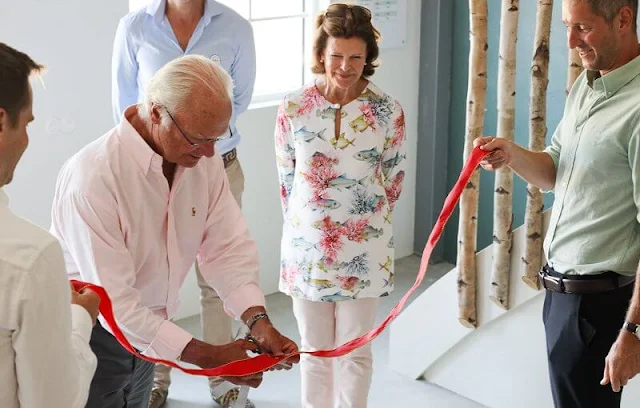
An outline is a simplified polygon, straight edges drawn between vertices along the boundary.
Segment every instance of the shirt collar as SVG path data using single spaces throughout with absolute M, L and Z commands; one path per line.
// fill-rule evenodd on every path
M 362 94 L 364 94 L 368 91 L 372 92 L 378 96 L 383 96 L 383 92 L 372 82 L 369 79 L 369 81 L 366 88 L 363 90 Z
M 8 207 L 9 203 L 9 198 L 2 188 L 0 188 L 0 206 Z
M 155 20 L 159 23 L 163 21 L 166 7 L 166 0 L 154 0 L 147 6 L 146 10 L 149 15 L 153 16 Z M 225 10 L 223 6 L 216 1 L 212 0 L 205 0 L 204 14 L 203 18 L 206 23 L 210 21 L 212 17 L 222 14 Z
M 123 116 L 117 128 L 117 133 L 118 139 L 122 144 L 126 152 L 131 155 L 146 176 L 150 170 L 162 172 L 162 168 L 163 158 L 155 152 L 151 148 L 131 124 L 128 118 L 138 106 L 134 105 L 129 107 L 124 111 Z
M 594 91 L 601 93 L 607 98 L 609 98 L 619 91 L 623 87 L 640 74 L 640 55 L 626 64 L 602 76 L 598 71 L 587 71 L 587 81 Z
M 215 16 L 223 14 L 225 10 L 221 4 L 216 1 L 212 0 L 205 0 L 204 19 L 207 23 Z

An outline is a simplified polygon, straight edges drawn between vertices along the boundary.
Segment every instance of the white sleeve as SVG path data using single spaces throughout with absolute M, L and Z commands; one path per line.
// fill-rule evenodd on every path
M 90 384 L 97 366 L 97 360 L 89 345 L 92 328 L 92 321 L 86 310 L 80 306 L 70 304 L 70 286 L 66 276 L 63 257 L 60 246 L 56 241 L 43 250 L 23 280 L 20 288 L 22 301 L 19 310 L 18 328 L 13 338 L 13 345 L 15 352 L 15 365 L 20 405 L 25 407 L 80 408 L 85 406 L 88 396 Z

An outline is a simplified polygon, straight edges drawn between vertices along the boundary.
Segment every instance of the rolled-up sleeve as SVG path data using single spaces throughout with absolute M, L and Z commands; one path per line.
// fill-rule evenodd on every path
M 558 169 L 561 147 L 562 122 L 560 121 L 553 135 L 551 140 L 551 144 L 544 149 L 544 152 L 548 154 L 552 159 L 554 163 L 556 170 Z
M 66 249 L 74 260 L 82 280 L 104 287 L 112 300 L 115 317 L 124 334 L 134 347 L 150 357 L 172 360 L 177 359 L 192 338 L 190 334 L 168 320 L 156 314 L 142 303 L 140 291 L 134 287 L 136 273 L 132 256 L 126 247 L 120 224 L 115 202 L 111 206 L 104 197 L 109 197 L 108 191 L 92 191 L 91 195 L 69 192 L 59 198 L 52 212 L 52 233 L 64 242 Z
M 248 308 L 255 306 L 265 306 L 265 300 L 263 292 L 259 284 L 259 260 L 257 247 L 249 232 L 241 211 L 230 190 L 221 160 L 217 160 L 212 167 L 210 197 L 209 205 L 204 236 L 197 257 L 201 274 L 204 278 L 216 291 L 224 303 L 225 311 L 235 318 L 239 318 Z

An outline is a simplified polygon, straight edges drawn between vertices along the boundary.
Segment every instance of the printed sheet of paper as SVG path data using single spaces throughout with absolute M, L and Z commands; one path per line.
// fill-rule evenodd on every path
M 407 0 L 357 0 L 353 3 L 369 8 L 372 13 L 372 21 L 375 27 L 381 32 L 382 36 L 381 48 L 397 48 L 405 46 L 407 42 Z

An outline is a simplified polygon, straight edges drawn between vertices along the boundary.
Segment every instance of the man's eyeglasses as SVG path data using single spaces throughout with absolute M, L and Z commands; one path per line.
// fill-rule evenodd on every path
M 194 142 L 183 130 L 178 124 L 167 108 L 164 108 L 166 112 L 174 124 L 178 129 L 187 142 L 193 147 L 197 147 L 212 143 L 214 143 L 231 138 L 232 136 L 231 128 L 229 127 L 226 132 L 222 135 L 218 137 L 212 138 L 198 139 Z
M 353 16 L 354 20 L 361 21 L 371 21 L 371 11 L 367 8 L 362 6 L 350 4 L 340 3 L 333 3 L 327 7 L 325 13 L 325 17 L 345 18 L 347 12 L 351 12 Z

